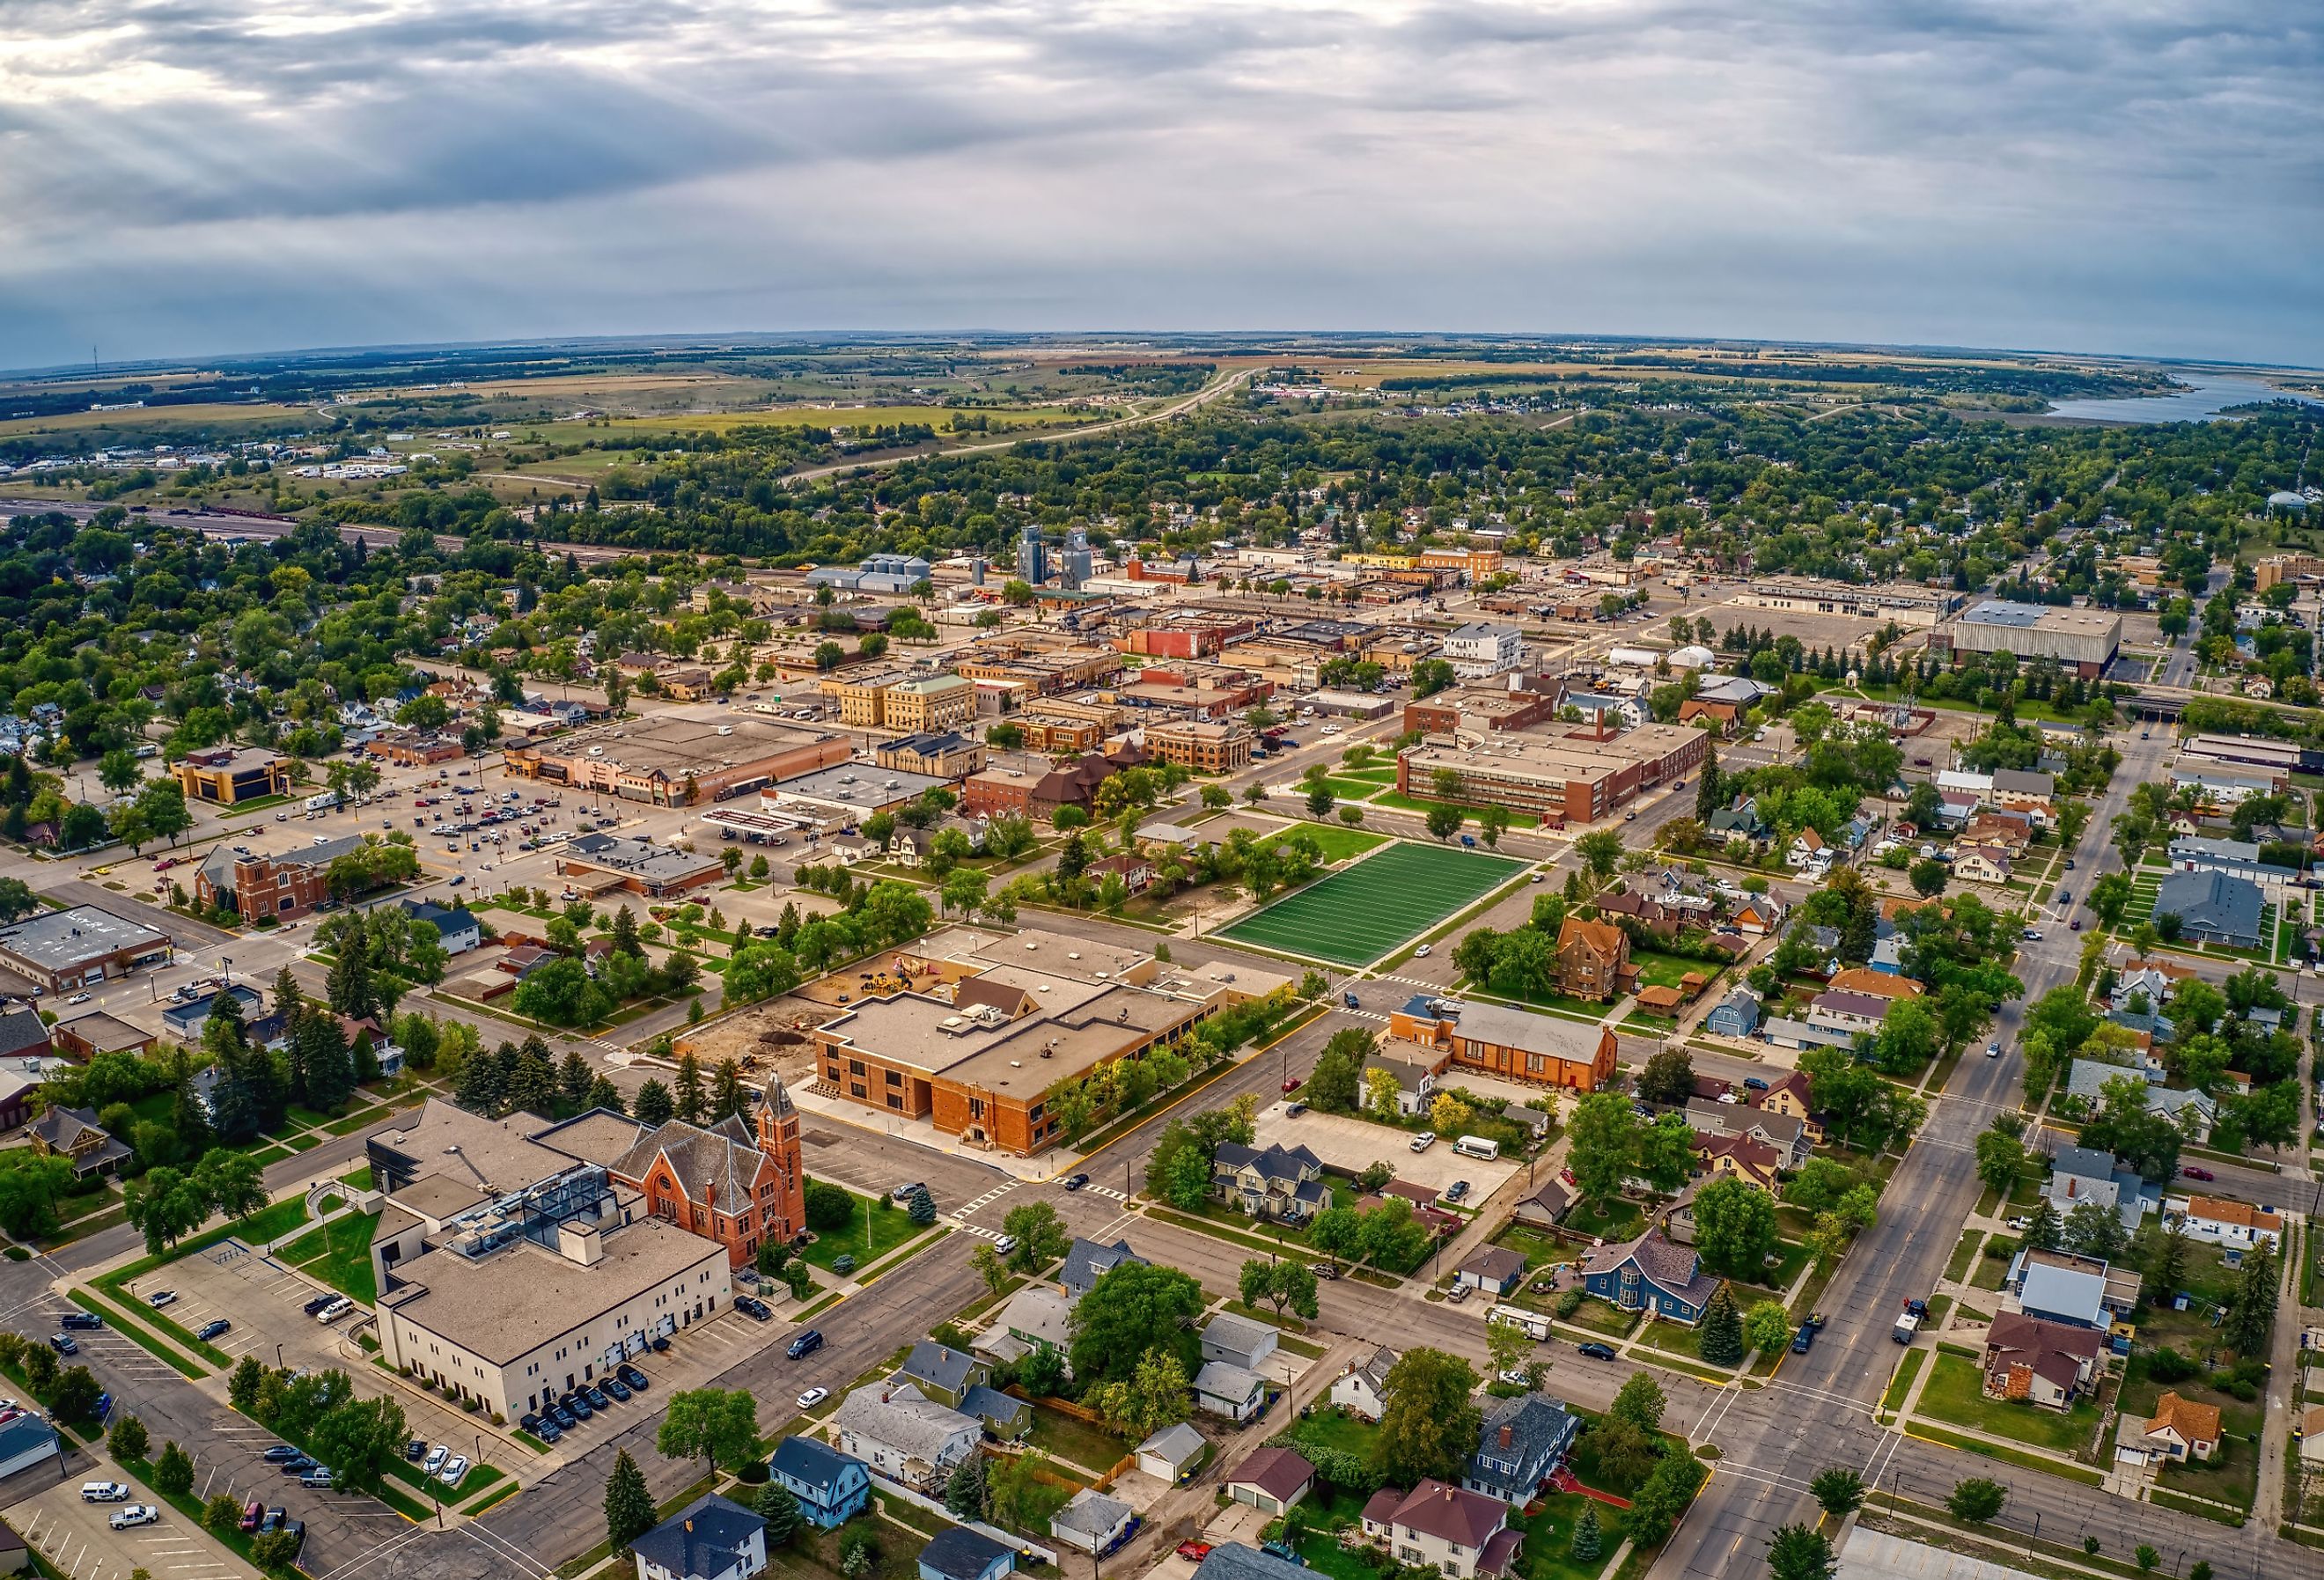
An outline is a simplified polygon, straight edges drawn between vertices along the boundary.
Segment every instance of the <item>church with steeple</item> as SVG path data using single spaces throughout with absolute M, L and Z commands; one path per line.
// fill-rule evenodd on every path
M 725 1245 L 731 1269 L 749 1265 L 764 1243 L 795 1241 L 806 1229 L 799 1118 L 780 1077 L 770 1077 L 760 1094 L 755 1113 L 732 1115 L 706 1127 L 676 1120 L 641 1132 L 635 1141 L 605 1166 L 613 1183 L 640 1193 L 642 1212 Z

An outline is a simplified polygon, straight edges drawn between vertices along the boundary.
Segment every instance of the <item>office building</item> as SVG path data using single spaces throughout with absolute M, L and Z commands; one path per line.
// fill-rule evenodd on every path
M 140 922 L 89 905 L 42 912 L 0 929 L 0 964 L 49 993 L 61 992 L 125 975 L 140 967 L 165 963 L 171 957 L 169 936 Z
M 170 771 L 187 799 L 229 806 L 272 796 L 289 796 L 293 789 L 288 759 L 263 748 L 223 746 L 194 751 Z
M 699 806 L 848 760 L 853 746 L 844 735 L 738 712 L 667 712 L 597 725 L 550 741 L 512 744 L 505 751 L 505 768 L 510 774 L 660 806 Z

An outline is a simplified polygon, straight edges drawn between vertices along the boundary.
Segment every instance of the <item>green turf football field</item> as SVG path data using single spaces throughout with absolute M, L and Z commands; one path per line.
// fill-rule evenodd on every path
M 1222 930 L 1219 937 L 1349 966 L 1363 965 L 1382 956 L 1475 901 L 1524 869 L 1525 862 L 1465 850 L 1399 841 L 1361 862 L 1283 899 Z

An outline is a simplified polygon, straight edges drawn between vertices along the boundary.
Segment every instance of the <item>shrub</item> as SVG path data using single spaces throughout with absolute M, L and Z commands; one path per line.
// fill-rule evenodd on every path
M 1561 1291 L 1554 1308 L 1554 1315 L 1561 1319 L 1571 1319 L 1580 1308 L 1585 1297 L 1585 1292 L 1578 1287 Z
M 2197 1363 L 2169 1346 L 2160 1346 L 2146 1355 L 2147 1374 L 2156 1381 L 2168 1384 L 2195 1377 L 2200 1369 Z

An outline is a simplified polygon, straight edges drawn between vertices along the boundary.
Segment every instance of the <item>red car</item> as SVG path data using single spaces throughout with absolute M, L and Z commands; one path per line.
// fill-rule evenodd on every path
M 1281 1089 L 1286 1093 L 1289 1093 L 1297 1089 L 1303 1083 L 1301 1079 L 1292 1078 L 1283 1082 Z
M 1562 1182 L 1570 1187 L 1576 1185 L 1576 1178 L 1569 1167 L 1560 1169 L 1559 1177 Z
M 2216 1178 L 2212 1171 L 2200 1167 L 2189 1166 L 2181 1168 L 2180 1174 L 2184 1178 L 2207 1182 L 2214 1181 Z
M 1190 1539 L 1178 1545 L 1176 1550 L 1178 1556 L 1198 1563 L 1204 1560 L 1213 1549 L 1213 1544 L 1195 1539 Z

